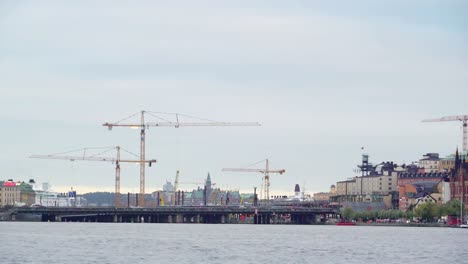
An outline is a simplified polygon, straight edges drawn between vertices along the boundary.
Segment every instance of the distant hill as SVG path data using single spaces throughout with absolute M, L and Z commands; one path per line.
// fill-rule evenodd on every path
M 93 193 L 88 193 L 81 195 L 80 196 L 84 197 L 87 201 L 88 205 L 105 206 L 105 205 L 110 206 L 114 206 L 114 193 L 108 192 L 91 192 Z

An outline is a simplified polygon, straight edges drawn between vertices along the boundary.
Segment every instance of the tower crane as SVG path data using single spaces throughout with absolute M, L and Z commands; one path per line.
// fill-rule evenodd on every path
M 269 161 L 267 158 L 265 161 L 265 168 L 263 169 L 240 168 L 223 168 L 222 171 L 241 172 L 256 172 L 263 173 L 264 175 L 263 180 L 264 192 L 263 196 L 264 195 L 263 199 L 266 199 L 266 203 L 268 206 L 269 202 L 269 189 L 270 185 L 269 176 L 271 174 L 281 174 L 285 173 L 285 169 L 271 170 L 269 167 Z
M 140 129 L 140 205 L 144 207 L 145 181 L 145 168 L 143 160 L 145 160 L 145 144 L 146 130 L 150 127 L 173 127 L 175 128 L 193 126 L 203 127 L 212 126 L 260 126 L 260 124 L 256 122 L 222 122 L 211 120 L 198 118 L 186 115 L 175 113 L 167 113 L 144 111 L 145 110 L 118 121 L 111 123 L 107 122 L 102 125 L 105 126 L 110 130 L 114 127 L 127 127 Z M 159 122 L 145 122 L 145 113 L 152 116 L 159 120 Z M 139 114 L 140 116 L 140 122 L 123 123 Z M 180 122 L 179 117 L 197 120 L 190 122 Z M 170 115 L 173 119 L 171 120 L 166 117 L 162 117 L 157 115 Z
M 115 206 L 120 208 L 120 163 L 137 163 L 148 164 L 151 168 L 152 163 L 156 163 L 156 159 L 146 160 L 140 160 L 120 159 L 120 146 L 109 148 L 85 148 L 56 154 L 48 155 L 33 155 L 29 158 L 48 159 L 58 159 L 74 161 L 76 160 L 93 161 L 102 161 L 115 163 L 116 166 L 115 171 Z M 98 156 L 116 149 L 116 158 L 106 157 Z M 91 149 L 106 149 L 106 150 L 96 154 L 92 155 L 87 155 L 86 152 Z M 80 156 L 76 155 L 63 155 L 75 152 L 80 152 L 84 152 Z M 123 150 L 129 153 L 135 155 L 129 151 Z
M 468 115 L 461 115 L 457 116 L 448 116 L 440 118 L 434 119 L 426 119 L 421 122 L 436 122 L 455 121 L 460 121 L 462 122 L 463 130 L 463 151 L 468 151 L 468 127 L 467 129 L 468 123 Z

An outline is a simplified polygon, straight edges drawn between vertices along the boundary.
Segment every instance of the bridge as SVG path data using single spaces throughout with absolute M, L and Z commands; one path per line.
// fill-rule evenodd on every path
M 256 207 L 231 206 L 163 206 L 152 208 L 126 208 L 104 207 L 52 207 L 30 208 L 26 207 L 16 208 L 11 212 L 12 220 L 31 220 L 49 222 L 105 222 L 128 223 L 208 223 L 231 224 L 243 223 L 250 224 L 310 224 L 322 222 L 329 218 L 336 218 L 340 213 L 339 209 L 333 208 L 296 207 L 282 206 Z

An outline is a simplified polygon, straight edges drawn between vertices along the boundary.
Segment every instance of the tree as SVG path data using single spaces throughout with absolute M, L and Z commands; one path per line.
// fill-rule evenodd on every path
M 443 214 L 446 215 L 454 215 L 459 216 L 460 214 L 460 212 L 461 204 L 459 200 L 452 200 L 443 205 Z
M 427 202 L 418 206 L 415 211 L 416 216 L 422 218 L 422 219 L 427 221 L 432 222 L 435 216 L 436 217 L 438 214 L 438 207 L 435 203 Z
M 344 219 L 352 219 L 354 216 L 354 212 L 352 208 L 348 207 L 342 210 L 342 215 Z

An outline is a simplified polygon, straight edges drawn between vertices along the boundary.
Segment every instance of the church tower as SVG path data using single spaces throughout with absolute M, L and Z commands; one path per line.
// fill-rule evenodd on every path
M 205 205 L 210 205 L 212 204 L 211 197 L 212 193 L 211 184 L 212 186 L 210 175 L 208 172 L 207 178 L 205 184 Z

